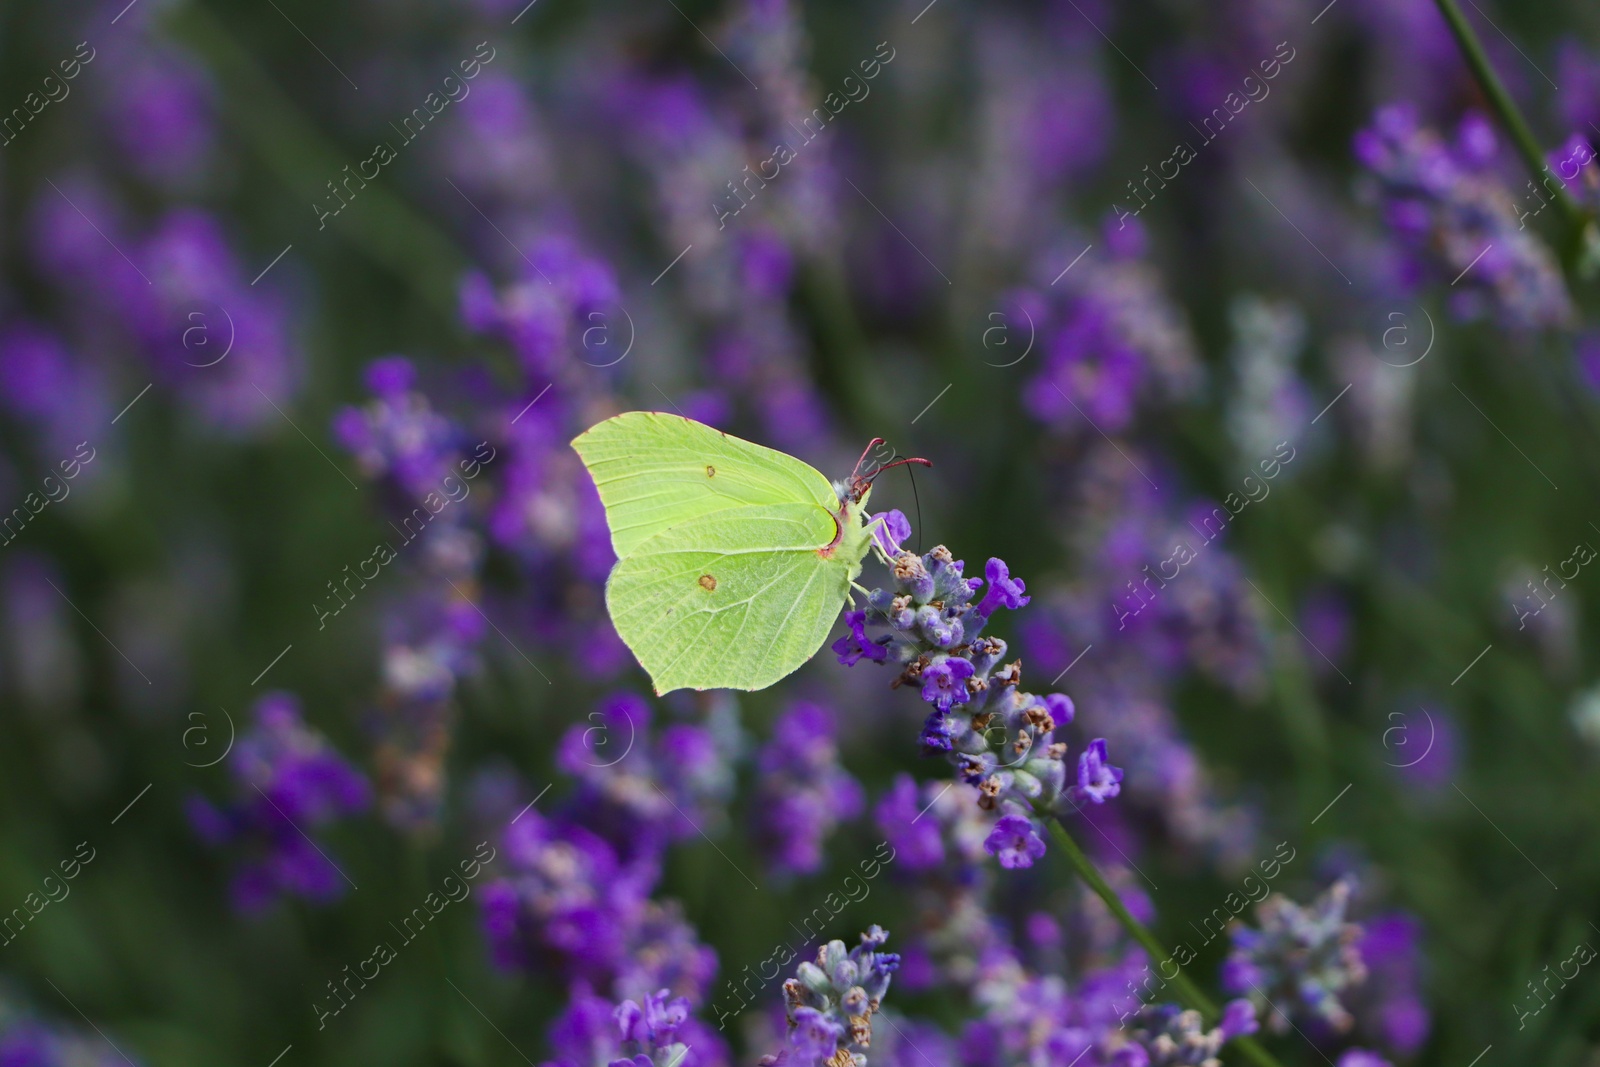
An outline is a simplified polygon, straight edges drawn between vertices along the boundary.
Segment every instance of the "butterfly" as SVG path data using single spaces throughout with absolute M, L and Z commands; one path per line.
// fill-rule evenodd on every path
M 650 676 L 658 695 L 682 688 L 759 690 L 794 672 L 819 649 L 848 598 L 873 539 L 874 521 L 865 516 L 873 477 L 892 466 L 925 460 L 900 460 L 863 475 L 866 452 L 850 477 L 837 485 L 803 461 L 677 415 L 636 410 L 597 423 L 571 442 L 593 479 L 603 504 L 617 562 L 606 583 L 606 604 L 616 631 Z

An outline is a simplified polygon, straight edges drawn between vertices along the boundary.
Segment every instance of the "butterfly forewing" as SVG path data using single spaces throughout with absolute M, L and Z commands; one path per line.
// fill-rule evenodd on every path
M 571 442 L 590 472 L 604 504 L 615 553 L 624 560 L 640 545 L 674 525 L 728 508 L 805 503 L 833 511 L 838 505 L 832 487 L 822 474 L 798 459 L 729 435 L 680 416 L 657 412 L 628 412 L 603 421 Z
M 831 513 L 818 505 L 790 503 L 725 510 L 685 521 L 640 544 L 616 565 L 607 584 L 607 605 L 617 631 L 651 676 L 658 693 L 681 688 L 763 689 L 797 669 L 823 644 L 846 597 L 853 570 L 850 560 L 818 553 L 833 541 L 838 527 Z

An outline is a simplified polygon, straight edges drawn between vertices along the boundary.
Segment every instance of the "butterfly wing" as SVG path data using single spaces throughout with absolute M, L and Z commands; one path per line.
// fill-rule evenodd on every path
M 607 584 L 607 605 L 617 632 L 647 670 L 659 694 L 682 688 L 762 689 L 791 673 L 813 655 L 825 640 L 847 596 L 850 582 L 859 569 L 861 555 L 819 554 L 835 540 L 838 527 L 832 514 L 816 504 L 789 503 L 722 510 L 682 522 L 638 545 L 616 565 Z
M 616 556 L 623 560 L 646 541 L 674 525 L 728 508 L 799 503 L 835 510 L 839 505 L 830 483 L 820 472 L 792 456 L 746 441 L 680 416 L 657 412 L 628 412 L 600 422 L 571 442 L 595 481 L 604 506 Z

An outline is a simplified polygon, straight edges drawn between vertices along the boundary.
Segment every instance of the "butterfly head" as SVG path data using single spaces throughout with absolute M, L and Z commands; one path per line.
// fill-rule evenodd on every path
M 932 467 L 931 461 L 923 458 L 895 458 L 893 450 L 886 447 L 886 442 L 881 438 L 874 438 L 865 449 L 848 479 L 835 485 L 843 505 L 859 507 L 864 504 L 875 478 L 886 470 L 902 465 L 915 464 Z M 882 458 L 886 452 L 888 462 Z

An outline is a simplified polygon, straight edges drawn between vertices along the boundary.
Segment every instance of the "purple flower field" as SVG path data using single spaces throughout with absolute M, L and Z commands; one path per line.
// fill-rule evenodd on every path
M 1600 502 L 1600 21 L 1585 7 L 1448 0 L 1004 1 L 568 0 L 59 0 L 0 10 L 0 1067 L 422 1067 L 1594 1067 L 1600 1063 L 1600 656 L 1590 657 Z

